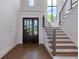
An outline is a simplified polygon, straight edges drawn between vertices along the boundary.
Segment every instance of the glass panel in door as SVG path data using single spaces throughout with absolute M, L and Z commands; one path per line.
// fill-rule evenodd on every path
M 35 19 L 34 22 L 34 35 L 37 35 L 37 27 L 38 27 L 37 23 L 37 19 Z
M 29 33 L 30 25 L 29 18 L 27 21 L 27 33 Z
M 33 32 L 32 25 L 32 20 L 30 18 L 30 26 L 29 33 L 30 31 L 29 35 L 32 35 L 32 30 Z
M 23 23 L 25 24 L 23 24 L 24 28 L 23 29 L 25 34 L 27 31 L 27 22 L 26 24 L 27 21 L 25 19 Z

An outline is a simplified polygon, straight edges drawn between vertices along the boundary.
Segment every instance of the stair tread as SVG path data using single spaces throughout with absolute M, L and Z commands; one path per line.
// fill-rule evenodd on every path
M 78 56 L 78 52 L 56 52 L 56 56 Z M 51 52 L 52 54 L 54 53 L 52 52 Z
M 56 43 L 74 43 L 71 41 L 56 41 Z M 53 41 L 48 41 L 49 43 L 53 43 Z
M 48 35 L 52 35 L 54 34 L 48 33 L 46 34 Z
M 58 32 L 65 32 L 63 31 L 55 31 Z
M 63 32 L 64 33 L 58 33 L 56 32 L 57 35 L 67 35 Z
M 53 33 L 53 31 L 46 31 L 46 33 Z
M 79 49 L 75 46 L 56 46 L 56 49 Z M 48 46 L 51 48 L 53 48 L 53 44 L 52 46 Z
M 46 30 L 44 31 L 49 31 L 50 32 L 54 30 Z M 63 31 L 55 31 L 58 32 L 65 32 Z
M 58 33 L 57 33 L 56 36 L 59 35 L 67 35 L 63 33 L 62 34 Z M 46 34 L 49 36 L 54 34 L 48 33 Z
M 71 39 L 68 37 L 56 37 L 56 39 Z M 48 37 L 46 38 L 53 39 L 53 37 L 52 37 Z
M 58 29 L 62 30 L 61 29 L 60 27 L 44 27 L 44 29 L 53 29 L 60 30 Z
M 53 32 L 53 29 L 44 29 L 47 30 L 52 30 Z
M 56 49 L 56 52 L 78 52 L 78 49 Z M 51 52 L 53 52 L 53 49 L 50 49 Z
M 68 37 L 56 37 L 56 39 L 71 39 Z

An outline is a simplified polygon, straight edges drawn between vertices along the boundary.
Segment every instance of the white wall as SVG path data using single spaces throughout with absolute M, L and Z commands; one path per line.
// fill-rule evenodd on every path
M 61 27 L 65 32 L 66 33 L 67 33 L 70 38 L 71 38 L 74 43 L 75 41 L 75 45 L 78 46 L 78 5 L 74 8 L 73 8 L 68 16 L 68 18 L 67 16 L 64 20 L 66 21 L 62 24 L 64 25 L 61 25 Z
M 60 12 L 66 0 L 57 0 L 58 2 L 57 1 L 58 5 L 58 12 Z
M 57 0 L 58 8 L 58 12 L 60 12 L 66 0 Z M 70 0 L 67 0 L 66 5 L 65 12 L 67 8 L 68 10 L 70 7 L 70 2 L 71 4 Z M 72 0 L 72 3 L 76 2 L 78 0 Z
M 34 6 L 30 7 L 29 4 L 29 0 L 21 0 L 21 11 L 44 11 L 44 10 L 46 7 L 45 8 L 46 4 L 46 0 L 34 0 Z
M 23 36 L 22 23 L 23 17 L 38 17 L 39 19 L 39 44 L 43 43 L 43 36 L 42 32 L 43 34 L 42 29 L 42 18 L 46 10 L 47 5 L 46 1 L 47 2 L 46 0 L 34 0 L 35 4 L 34 6 L 30 7 L 28 3 L 28 0 L 21 0 L 21 8 L 19 12 L 18 13 L 18 21 L 17 22 L 19 23 L 17 23 L 18 37 L 18 43 L 21 43 L 22 45 L 23 41 Z
M 9 50 L 13 48 L 17 43 L 16 36 L 16 14 L 17 16 L 16 11 L 18 10 L 19 6 L 19 0 L 0 0 L 0 58 L 8 52 L 9 52 Z

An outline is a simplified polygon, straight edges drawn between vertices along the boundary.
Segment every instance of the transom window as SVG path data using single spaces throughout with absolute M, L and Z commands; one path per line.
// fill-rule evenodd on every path
M 57 0 L 47 0 L 47 20 L 51 22 L 52 21 L 56 18 L 57 12 Z
M 29 0 L 29 6 L 34 6 L 34 0 Z

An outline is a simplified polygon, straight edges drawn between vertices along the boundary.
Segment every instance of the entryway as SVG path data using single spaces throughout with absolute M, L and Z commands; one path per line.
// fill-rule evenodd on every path
M 32 43 L 36 44 L 37 43 L 38 45 L 39 39 L 39 18 L 31 17 L 27 18 L 23 18 L 23 44 Z

